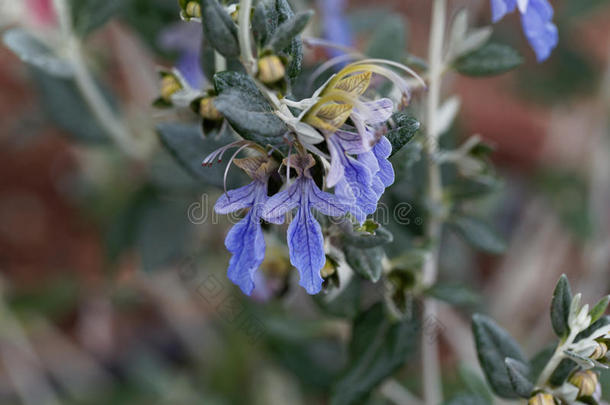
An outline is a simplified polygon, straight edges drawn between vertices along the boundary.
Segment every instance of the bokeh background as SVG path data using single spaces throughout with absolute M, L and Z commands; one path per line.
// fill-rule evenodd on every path
M 153 128 L 169 120 L 195 121 L 187 114 L 155 110 L 150 106 L 158 92 L 157 67 L 177 65 L 194 86 L 206 85 L 199 67 L 200 25 L 179 21 L 176 0 L 123 0 L 114 18 L 87 38 L 87 62 L 107 97 L 146 151 L 146 158 L 127 158 L 111 144 L 69 80 L 51 80 L 29 68 L 3 45 L 0 51 L 0 404 L 323 404 L 346 359 L 344 344 L 349 337 L 350 307 L 339 309 L 336 316 L 321 313 L 321 303 L 294 287 L 294 271 L 286 272 L 286 254 L 281 241 L 271 241 L 260 285 L 251 299 L 243 296 L 224 276 L 229 257 L 222 244 L 230 221 L 213 215 L 211 208 L 221 192 L 222 167 L 192 176 L 162 148 Z M 593 301 L 610 290 L 610 2 L 603 0 L 553 0 L 560 34 L 559 45 L 547 63 L 537 64 L 514 14 L 494 27 L 494 37 L 520 50 L 526 63 L 515 71 L 495 78 L 473 79 L 449 74 L 444 92 L 462 97 L 460 116 L 446 137 L 448 145 L 457 145 L 476 133 L 496 148 L 491 158 L 502 184 L 483 199 L 470 203 L 475 211 L 491 217 L 508 249 L 501 255 L 482 253 L 447 231 L 441 261 L 441 280 L 468 286 L 460 308 L 443 305 L 439 316 L 445 394 L 460 390 L 459 370 L 467 368 L 479 373 L 468 321 L 475 309 L 489 313 L 533 354 L 552 340 L 548 309 L 554 283 L 563 272 L 570 277 L 574 289 Z M 292 2 L 296 9 L 316 8 L 317 14 L 306 35 L 313 36 L 337 35 L 336 27 L 350 27 L 346 42 L 379 55 L 409 52 L 413 55 L 426 56 L 430 2 L 415 0 L 344 1 L 343 7 L 301 0 Z M 0 1 L 0 29 L 21 26 L 43 37 L 55 31 L 56 20 L 50 1 L 44 0 Z M 490 24 L 489 2 L 450 0 L 451 13 L 468 6 L 475 26 Z M 409 202 L 409 185 L 418 182 L 417 168 L 404 168 L 404 180 L 389 198 Z M 397 375 L 402 387 L 418 389 L 419 368 L 417 356 Z M 372 404 L 390 404 L 397 387 L 387 383 L 368 400 Z M 398 255 L 418 233 L 412 226 L 388 250 Z M 305 62 L 311 67 L 326 56 L 322 50 L 308 50 Z M 408 215 L 416 225 L 419 217 L 416 201 Z

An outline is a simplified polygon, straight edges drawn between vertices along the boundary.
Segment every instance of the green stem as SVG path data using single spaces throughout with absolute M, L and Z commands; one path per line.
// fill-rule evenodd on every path
M 77 87 L 98 122 L 108 135 L 124 153 L 131 157 L 140 157 L 142 153 L 136 146 L 131 137 L 129 131 L 122 121 L 114 113 L 101 93 L 92 76 L 87 68 L 83 57 L 80 40 L 73 31 L 69 6 L 66 0 L 53 0 L 53 4 L 59 19 L 60 27 L 63 37 L 63 43 L 66 48 L 66 55 L 74 71 L 74 80 Z
M 442 221 L 437 212 L 442 203 L 442 181 L 439 167 L 435 158 L 438 148 L 438 132 L 436 122 L 441 90 L 443 67 L 443 55 L 442 55 L 446 15 L 446 0 L 434 0 L 433 5 L 429 49 L 430 66 L 429 71 L 429 92 L 426 106 L 427 130 L 425 146 L 425 152 L 427 160 L 427 171 L 428 183 L 427 196 L 431 209 L 426 229 L 426 236 L 431 246 L 423 267 L 422 282 L 424 288 L 430 287 L 436 282 L 438 271 L 438 263 Z M 424 400 L 427 405 L 438 405 L 442 400 L 442 390 L 441 371 L 435 322 L 438 312 L 437 303 L 428 297 L 424 302 L 423 318 L 425 323 L 431 326 L 422 333 L 422 360 Z
M 253 76 L 256 71 L 256 63 L 252 50 L 252 44 L 250 36 L 250 16 L 252 5 L 252 0 L 241 0 L 239 5 L 238 20 L 239 31 L 238 36 L 242 61 L 248 73 Z

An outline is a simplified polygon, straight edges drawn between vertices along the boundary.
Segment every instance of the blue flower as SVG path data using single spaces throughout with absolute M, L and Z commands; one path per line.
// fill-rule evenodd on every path
M 521 14 L 522 27 L 526 36 L 536 55 L 539 62 L 546 60 L 550 55 L 551 51 L 555 48 L 558 42 L 558 31 L 556 26 L 552 21 L 553 13 L 553 9 L 547 0 L 491 0 L 492 16 L 493 22 L 497 22 L 507 14 L 518 8 Z
M 243 169 L 253 177 L 253 181 L 247 185 L 227 192 L 220 197 L 216 203 L 214 209 L 218 214 L 227 214 L 248 208 L 250 209 L 243 219 L 233 226 L 227 235 L 225 241 L 225 245 L 228 251 L 232 253 L 227 273 L 229 279 L 238 286 L 245 294 L 250 295 L 255 286 L 254 281 L 255 273 L 264 259 L 266 247 L 261 227 L 261 209 L 268 200 L 267 191 L 268 187 L 267 183 L 269 175 L 277 166 L 265 158 L 259 157 L 241 159 L 235 159 L 234 163 Z M 269 222 L 282 223 L 280 219 L 270 218 Z
M 319 273 L 326 261 L 323 236 L 320 225 L 312 214 L 312 208 L 325 215 L 332 216 L 340 216 L 346 213 L 347 207 L 340 197 L 320 190 L 311 176 L 309 170 L 315 163 L 313 156 L 308 155 L 291 155 L 286 162 L 297 171 L 298 177 L 289 187 L 268 199 L 262 210 L 262 217 L 268 220 L 281 218 L 288 212 L 297 207 L 297 213 L 288 227 L 287 240 L 291 264 L 298 269 L 300 276 L 300 284 L 310 294 L 317 294 L 321 289 L 323 280 Z
M 327 143 L 331 158 L 331 166 L 327 178 L 327 187 L 335 187 L 335 193 L 347 201 L 351 201 L 350 211 L 359 223 L 363 223 L 367 215 L 375 212 L 378 202 L 386 187 L 392 184 L 394 180 L 394 173 L 391 165 L 387 159 L 391 151 L 391 146 L 385 137 L 377 138 L 375 126 L 384 123 L 388 120 L 391 115 L 393 107 L 392 101 L 388 99 L 382 99 L 369 103 L 365 103 L 366 111 L 359 111 L 355 108 L 350 117 L 355 126 L 354 130 L 338 130 L 327 138 Z M 348 155 L 356 155 L 355 159 Z
M 322 22 L 324 29 L 324 37 L 328 40 L 340 45 L 348 47 L 351 46 L 353 41 L 349 23 L 344 13 L 346 4 L 346 0 L 318 0 L 317 3 L 322 12 Z M 344 54 L 345 53 L 332 47 L 329 51 L 332 57 Z

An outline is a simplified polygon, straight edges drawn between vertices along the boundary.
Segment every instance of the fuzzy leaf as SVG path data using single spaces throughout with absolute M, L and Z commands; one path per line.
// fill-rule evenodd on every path
M 505 358 L 511 358 L 527 364 L 527 362 L 518 343 L 503 329 L 496 324 L 493 320 L 485 316 L 476 313 L 473 317 L 473 332 L 475 339 L 477 352 L 480 364 L 492 389 L 498 396 L 509 399 L 518 397 L 510 380 L 505 363 Z
M 271 36 L 277 28 L 278 24 L 278 13 L 275 7 L 275 2 L 269 1 L 260 1 L 254 9 L 252 20 L 252 25 L 253 37 L 260 48 L 267 44 Z
M 382 259 L 385 251 L 380 246 L 368 249 L 364 249 L 351 245 L 345 245 L 344 250 L 346 260 L 350 267 L 360 276 L 373 282 L 379 281 L 382 271 Z
M 384 313 L 383 305 L 379 302 L 359 316 L 354 323 L 352 338 L 349 349 L 350 357 L 350 363 L 342 376 L 335 385 L 330 403 L 332 405 L 346 405 L 355 404 L 365 399 L 372 390 L 404 364 L 408 357 L 415 352 L 419 328 L 419 321 L 415 318 L 407 319 L 397 323 L 391 323 Z
M 304 30 L 307 24 L 313 15 L 313 11 L 309 10 L 309 11 L 299 13 L 279 25 L 269 40 L 267 47 L 277 53 L 290 46 L 292 40 Z
M 478 218 L 466 215 L 461 215 L 450 220 L 449 225 L 461 235 L 463 236 L 466 241 L 478 249 L 491 253 L 498 254 L 503 252 L 506 247 L 505 241 L 494 231 L 488 223 Z
M 591 323 L 593 323 L 600 319 L 605 313 L 610 302 L 610 295 L 608 295 L 599 300 L 598 302 L 591 310 L 589 314 L 591 317 Z
M 202 0 L 202 23 L 204 35 L 206 39 L 219 53 L 228 58 L 236 57 L 240 54 L 240 49 L 237 34 L 237 26 L 222 6 L 215 0 Z
M 505 363 L 509 379 L 515 392 L 523 398 L 529 398 L 534 389 L 534 385 L 528 378 L 529 370 L 529 366 L 517 360 L 510 358 L 506 358 Z
M 551 309 L 550 313 L 552 326 L 556 334 L 560 337 L 565 336 L 569 331 L 568 320 L 572 298 L 572 295 L 570 285 L 566 275 L 562 275 L 555 287 L 551 304 Z
M 57 56 L 44 44 L 28 32 L 20 28 L 14 28 L 5 32 L 3 36 L 3 40 L 6 46 L 10 49 L 24 62 L 50 75 L 61 78 L 70 78 L 73 74 L 73 70 L 69 62 L 63 60 Z
M 222 72 L 214 76 L 215 87 L 219 94 L 214 102 L 215 106 L 230 123 L 233 128 L 244 138 L 264 145 L 268 144 L 276 146 L 283 144 L 282 136 L 287 130 L 286 126 L 274 113 L 272 107 L 255 85 L 251 78 L 244 74 L 235 72 Z
M 294 81 L 301 71 L 303 58 L 303 45 L 299 35 L 292 39 L 289 46 L 288 46 L 278 54 L 287 58 L 288 58 L 289 62 L 286 68 L 287 73 L 289 78 Z M 276 0 L 276 10 L 278 14 L 278 22 L 281 24 L 295 16 L 287 0 Z
M 420 123 L 414 118 L 402 113 L 395 113 L 392 118 L 396 124 L 395 128 L 388 131 L 386 136 L 392 145 L 392 152 L 390 157 L 400 151 L 414 136 L 420 127 Z
M 73 19 L 74 30 L 81 36 L 85 36 L 104 25 L 109 20 L 120 11 L 126 2 L 119 0 L 70 0 Z
M 487 76 L 498 75 L 510 71 L 523 63 L 523 59 L 519 53 L 508 45 L 493 43 L 487 43 L 486 45 L 457 59 L 454 64 L 455 69 L 460 73 L 467 76 Z

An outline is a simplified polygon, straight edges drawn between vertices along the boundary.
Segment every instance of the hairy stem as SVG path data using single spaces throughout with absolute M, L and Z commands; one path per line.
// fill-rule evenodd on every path
M 433 5 L 429 49 L 429 91 L 426 108 L 427 128 L 425 147 L 427 162 L 428 181 L 427 198 L 431 208 L 426 230 L 426 236 L 431 246 L 423 267 L 422 282 L 424 288 L 431 286 L 436 282 L 438 270 L 439 247 L 441 234 L 442 220 L 438 214 L 438 210 L 442 203 L 442 181 L 439 167 L 435 158 L 438 148 L 438 132 L 436 122 L 439 104 L 443 67 L 443 58 L 442 54 L 446 14 L 446 0 L 434 0 Z M 437 303 L 428 297 L 424 302 L 423 321 L 426 326 L 422 335 L 422 360 L 424 400 L 427 405 L 438 405 L 442 400 L 442 387 L 440 363 L 438 348 L 436 324 L 437 314 Z
M 574 329 L 570 333 L 566 340 L 560 343 L 553 354 L 551 358 L 547 363 L 545 367 L 541 373 L 539 378 L 537 382 L 537 386 L 541 387 L 545 386 L 555 370 L 559 365 L 562 360 L 566 357 L 564 353 L 565 348 L 573 343 L 580 330 Z
M 252 44 L 250 36 L 250 14 L 252 6 L 252 0 L 241 0 L 239 4 L 238 21 L 239 31 L 238 36 L 242 62 L 250 75 L 254 75 L 256 70 L 256 65 L 254 56 L 252 50 Z
M 53 4 L 59 21 L 63 37 L 63 42 L 66 49 L 66 55 L 74 71 L 74 80 L 78 89 L 97 121 L 109 136 L 126 155 L 133 157 L 137 157 L 141 155 L 140 151 L 136 146 L 131 137 L 129 131 L 120 118 L 116 116 L 101 93 L 87 67 L 83 57 L 80 40 L 73 31 L 69 7 L 66 0 L 53 0 Z

